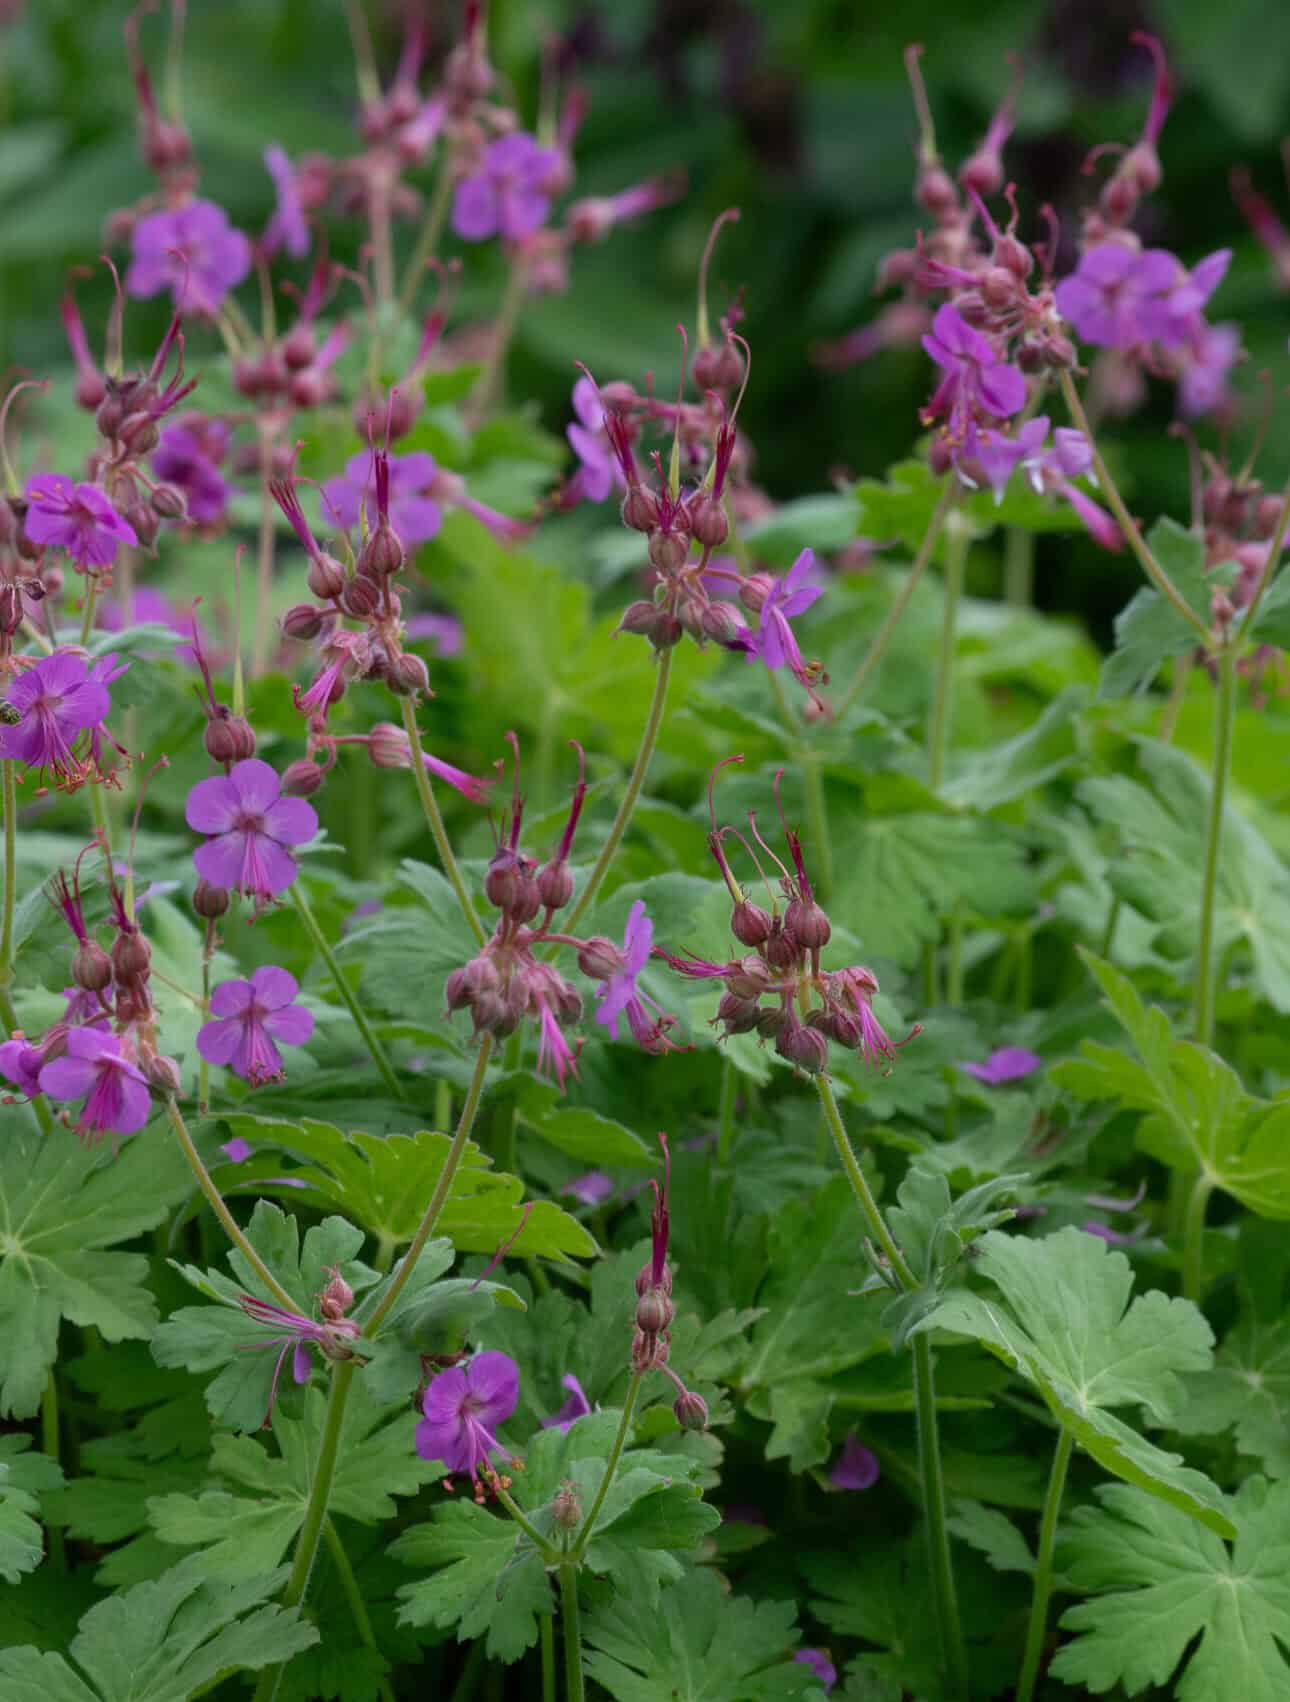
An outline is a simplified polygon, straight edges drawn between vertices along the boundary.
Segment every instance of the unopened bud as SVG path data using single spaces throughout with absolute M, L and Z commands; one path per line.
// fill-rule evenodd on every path
M 939 217 L 958 208 L 958 196 L 953 182 L 948 173 L 940 166 L 930 166 L 922 168 L 918 174 L 915 192 L 917 201 L 928 211 Z
M 154 544 L 160 529 L 160 517 L 150 504 L 141 500 L 135 500 L 125 505 L 124 516 L 135 532 L 140 547 L 147 549 Z
M 122 422 L 116 437 L 129 452 L 132 458 L 138 460 L 150 454 L 157 447 L 160 440 L 160 430 L 151 414 L 143 411 L 129 413 Z
M 689 506 L 692 535 L 701 546 L 710 549 L 719 547 L 726 541 L 729 531 L 729 524 L 721 501 L 701 491 Z
M 507 914 L 512 921 L 522 924 L 532 920 L 541 908 L 542 904 L 537 881 L 530 872 L 524 871 L 520 874 L 514 897 L 507 908 Z
M 202 878 L 198 880 L 192 896 L 192 905 L 195 912 L 206 920 L 216 920 L 227 912 L 230 902 L 230 895 L 227 890 L 211 883 Z
M 313 332 L 307 324 L 298 324 L 281 340 L 280 351 L 285 365 L 293 371 L 310 366 L 315 356 L 316 348 Z
M 650 643 L 655 650 L 660 652 L 672 648 L 681 641 L 685 629 L 677 616 L 665 610 L 659 610 L 654 630 L 650 635 Z
M 673 1404 L 674 1415 L 683 1429 L 692 1430 L 705 1430 L 708 1422 L 708 1409 L 703 1399 L 694 1391 L 686 1389 L 679 1394 Z
M 306 574 L 306 582 L 311 593 L 321 599 L 332 600 L 340 596 L 346 585 L 346 575 L 343 565 L 333 557 L 321 552 L 311 562 Z
M 730 991 L 743 998 L 756 999 L 771 988 L 773 981 L 772 973 L 762 959 L 753 952 L 740 959 L 738 967 L 726 976 L 726 985 Z M 772 933 L 776 923 L 772 918 Z
M 657 499 L 643 485 L 637 484 L 628 489 L 621 507 L 621 517 L 625 525 L 631 529 L 647 533 L 653 532 L 658 524 L 659 513 Z
M 731 932 L 740 943 L 750 947 L 760 946 L 766 942 L 772 930 L 772 918 L 763 908 L 745 899 L 735 905 L 731 920 Z
M 738 592 L 739 600 L 750 612 L 759 613 L 774 587 L 773 577 L 766 573 L 755 573 L 744 577 L 740 583 Z
M 574 889 L 573 874 L 566 859 L 550 861 L 542 867 L 537 877 L 537 888 L 542 904 L 550 909 L 561 909 L 570 902 Z
M 188 512 L 184 492 L 175 486 L 167 484 L 159 484 L 154 486 L 150 494 L 151 505 L 157 515 L 165 519 L 183 519 Z
M 92 940 L 86 940 L 78 945 L 72 961 L 72 978 L 78 987 L 91 992 L 100 992 L 110 984 L 112 977 L 111 961 L 102 947 Z
M 485 895 L 495 908 L 509 912 L 518 892 L 522 872 L 518 855 L 504 846 L 494 854 L 484 878 Z
M 767 962 L 774 968 L 783 970 L 792 968 L 798 960 L 800 949 L 794 938 L 784 928 L 780 918 L 773 918 L 772 923 L 772 930 L 763 948 Z
M 1135 212 L 1139 197 L 1139 191 L 1133 177 L 1124 170 L 1122 165 L 1103 187 L 1099 200 L 1100 210 L 1109 223 L 1115 226 L 1122 226 L 1127 224 Z
M 656 604 L 642 599 L 627 605 L 615 631 L 649 636 L 653 633 L 660 611 Z
M 1256 506 L 1254 529 L 1259 538 L 1271 539 L 1275 534 L 1280 518 L 1283 500 L 1280 496 L 1268 495 L 1261 498 Z
M 577 953 L 578 968 L 590 978 L 603 981 L 620 972 L 625 964 L 622 953 L 613 940 L 603 936 L 593 936 L 583 943 Z
M 831 926 L 827 915 L 818 903 L 795 898 L 787 906 L 784 919 L 785 931 L 801 949 L 815 951 L 827 944 L 831 935 Z
M 674 1307 L 669 1298 L 657 1289 L 649 1289 L 638 1298 L 635 1315 L 636 1326 L 647 1335 L 658 1335 L 668 1327 L 674 1315 Z
M 566 1480 L 553 1499 L 551 1506 L 552 1517 L 557 1525 L 566 1530 L 573 1530 L 582 1519 L 582 1507 L 580 1498 L 572 1483 Z
M 114 978 L 119 982 L 146 976 L 150 965 L 151 952 L 147 942 L 141 934 L 136 932 L 118 934 L 113 943 L 111 954 L 111 964 Z
M 965 190 L 974 191 L 984 199 L 998 194 L 1003 185 L 1004 177 L 1002 161 L 997 151 L 980 149 L 963 162 L 958 172 L 959 180 Z
M 399 572 L 405 562 L 405 551 L 401 540 L 387 523 L 381 523 L 372 533 L 362 551 L 359 560 L 359 571 L 377 580 L 385 579 Z
M 338 1267 L 329 1267 L 331 1279 L 320 1297 L 320 1310 L 324 1317 L 334 1320 L 344 1316 L 354 1302 L 354 1291 L 340 1274 Z
M 386 678 L 390 689 L 400 696 L 412 696 L 429 690 L 429 676 L 427 666 L 421 658 L 413 654 L 404 652 L 390 659 Z
M 710 601 L 704 606 L 701 625 L 703 637 L 725 647 L 731 646 L 741 633 L 746 630 L 736 616 L 730 604 L 723 601 Z
M 649 536 L 647 551 L 650 562 L 664 576 L 675 574 L 683 566 L 689 551 L 689 540 L 675 530 L 654 530 Z
M 719 1001 L 716 1020 L 725 1026 L 727 1033 L 748 1033 L 757 1028 L 762 1009 L 755 999 L 742 998 L 732 992 L 725 992 Z
M 314 367 L 306 367 L 291 374 L 287 386 L 288 397 L 295 407 L 306 410 L 317 408 L 327 399 L 330 389 L 330 383 L 326 373 Z
M 758 1033 L 765 1039 L 773 1039 L 777 1037 L 787 1020 L 786 1014 L 781 1006 L 760 1008 L 756 1025 Z
M 99 434 L 106 440 L 115 440 L 126 415 L 127 405 L 123 398 L 109 389 L 97 411 L 95 423 Z
M 281 776 L 281 791 L 288 796 L 302 798 L 310 797 L 319 791 L 325 780 L 324 771 L 319 764 L 309 759 L 299 759 L 289 764 Z
M 793 1019 L 783 1023 L 776 1037 L 775 1046 L 778 1053 L 799 1068 L 810 1074 L 818 1074 L 826 1068 L 828 1056 L 828 1039 L 818 1030 Z
M 743 375 L 743 362 L 736 348 L 731 343 L 725 343 L 721 347 L 701 349 L 696 354 L 693 369 L 695 383 L 702 390 L 728 390 L 738 383 Z
M 177 1063 L 171 1058 L 155 1053 L 150 1053 L 142 1056 L 140 1060 L 142 1071 L 151 1086 L 168 1095 L 179 1094 L 182 1086 L 182 1077 Z
M 380 589 L 373 580 L 357 573 L 346 582 L 339 596 L 339 603 L 345 613 L 355 619 L 367 619 L 377 612 L 381 601 Z
M 321 630 L 325 611 L 311 604 L 303 603 L 292 606 L 283 616 L 280 625 L 285 636 L 292 639 L 306 641 L 316 638 Z
M 203 736 L 205 749 L 213 761 L 230 765 L 254 757 L 256 747 L 255 734 L 247 721 L 228 712 L 208 721 Z
M 89 412 L 95 412 L 103 402 L 107 394 L 106 381 L 100 373 L 91 369 L 86 369 L 79 375 L 74 388 L 74 398 L 78 406 Z

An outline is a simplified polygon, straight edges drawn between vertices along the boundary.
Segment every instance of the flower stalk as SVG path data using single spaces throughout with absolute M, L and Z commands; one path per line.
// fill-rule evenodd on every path
M 568 1563 L 575 1567 L 580 1564 L 594 1532 L 596 1522 L 610 1488 L 630 1430 L 634 1411 L 643 1378 L 643 1372 L 635 1371 L 630 1381 L 619 1424 L 600 1486 L 583 1522 L 581 1534 L 568 1555 Z
M 297 880 L 290 890 L 293 902 L 330 975 L 337 990 L 351 1015 L 375 1066 L 394 1096 L 404 1102 L 408 1095 L 397 1075 L 357 996 L 344 974 L 305 896 L 301 882 Z
M 438 852 L 443 870 L 453 889 L 464 916 L 478 944 L 483 945 L 487 936 L 468 893 L 439 809 L 425 764 L 413 698 L 406 697 L 401 700 L 402 719 L 412 752 L 412 771 L 424 813 Z
M 1016 1694 L 1017 1702 L 1032 1702 L 1046 1633 L 1047 1610 L 1051 1592 L 1053 1561 L 1058 1522 L 1073 1442 L 1071 1432 L 1064 1427 L 1060 1431 L 1052 1464 L 1042 1519 L 1030 1616 L 1022 1668 Z
M 1197 1043 L 1209 1048 L 1214 1035 L 1217 968 L 1214 945 L 1215 913 L 1226 792 L 1230 776 L 1237 677 L 1235 646 L 1229 642 L 1220 649 L 1217 659 L 1219 673 L 1210 792 L 1206 825 L 1197 961 L 1194 1026 Z

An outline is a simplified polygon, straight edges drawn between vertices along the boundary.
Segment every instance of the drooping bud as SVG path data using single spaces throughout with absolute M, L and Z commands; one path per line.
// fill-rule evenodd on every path
M 818 1074 L 827 1067 L 828 1045 L 826 1038 L 818 1029 L 804 1024 L 794 1018 L 787 1018 L 782 1024 L 776 1037 L 775 1046 L 778 1053 L 797 1067 L 811 1074 Z
M 154 486 L 150 494 L 151 506 L 157 515 L 164 519 L 184 519 L 187 513 L 187 503 L 183 492 L 175 486 L 167 484 L 159 484 Z
M 784 930 L 802 950 L 817 951 L 827 944 L 831 936 L 831 925 L 826 914 L 820 905 L 812 899 L 794 898 L 787 906 L 784 919 Z
M 321 765 L 309 759 L 298 759 L 287 766 L 282 775 L 281 788 L 285 795 L 306 799 L 318 792 L 324 783 L 325 775 Z
M 541 868 L 537 877 L 537 888 L 542 904 L 553 911 L 562 908 L 570 902 L 574 888 L 573 876 L 567 859 L 551 860 Z
M 578 968 L 590 978 L 597 980 L 607 980 L 622 970 L 624 961 L 621 951 L 612 939 L 605 936 L 592 936 L 581 945 L 577 953 Z
M 108 986 L 112 979 L 112 965 L 107 953 L 93 940 L 87 939 L 79 944 L 73 958 L 71 972 L 73 980 L 78 987 L 90 992 L 100 992 Z
M 386 678 L 390 689 L 400 696 L 412 696 L 429 690 L 429 674 L 425 662 L 414 654 L 404 652 L 390 659 Z
M 677 1397 L 673 1404 L 674 1415 L 683 1429 L 700 1431 L 706 1429 L 708 1421 L 708 1409 L 703 1399 L 692 1390 L 684 1389 Z
M 621 507 L 621 517 L 626 527 L 645 533 L 652 533 L 658 525 L 659 507 L 656 497 L 640 483 L 629 486 Z
M 192 896 L 192 905 L 195 912 L 206 920 L 216 920 L 226 913 L 229 907 L 230 895 L 227 889 L 214 885 L 203 878 L 198 880 Z
M 146 939 L 137 931 L 119 933 L 113 943 L 111 954 L 111 964 L 114 978 L 118 983 L 142 977 L 148 973 L 152 953 Z
M 340 606 L 345 613 L 355 619 L 368 619 L 380 608 L 381 594 L 379 587 L 373 580 L 360 573 L 346 581 L 339 597 Z
M 340 596 L 347 583 L 345 570 L 342 564 L 335 558 L 325 553 L 319 553 L 311 562 L 306 574 L 306 582 L 310 591 L 314 596 L 331 601 Z
M 176 1095 L 182 1090 L 182 1075 L 175 1060 L 152 1051 L 141 1053 L 140 1066 L 150 1085 L 166 1095 Z
M 722 601 L 710 601 L 703 608 L 701 626 L 703 638 L 725 647 L 731 647 L 742 633 L 747 631 L 738 619 L 729 603 Z
M 772 967 L 782 970 L 791 969 L 796 963 L 800 954 L 800 949 L 795 939 L 785 929 L 781 918 L 774 916 L 770 934 L 763 948 L 766 960 Z
M 529 869 L 522 869 L 511 904 L 507 908 L 508 915 L 512 921 L 524 924 L 534 919 L 542 907 L 542 902 L 537 881 Z
M 246 760 L 254 756 L 256 748 L 256 738 L 253 730 L 245 719 L 226 713 L 208 721 L 202 738 L 208 754 L 215 762 L 230 764 Z
M 722 995 L 718 1005 L 716 1020 L 724 1026 L 728 1034 L 749 1033 L 758 1027 L 761 1008 L 755 999 L 742 998 L 730 991 Z
M 325 611 L 311 604 L 302 603 L 292 606 L 283 616 L 281 622 L 282 631 L 286 637 L 297 640 L 308 641 L 317 637 L 321 631 Z
M 496 909 L 509 912 L 517 896 L 522 872 L 521 860 L 518 854 L 507 846 L 501 846 L 491 860 L 484 879 L 485 896 Z
M 762 945 L 769 939 L 772 929 L 772 918 L 766 910 L 744 898 L 735 904 L 731 920 L 731 931 L 736 939 L 745 946 L 754 947 Z
M 760 613 L 775 584 L 774 577 L 766 573 L 754 573 L 743 578 L 739 586 L 738 594 L 740 602 L 752 613 Z

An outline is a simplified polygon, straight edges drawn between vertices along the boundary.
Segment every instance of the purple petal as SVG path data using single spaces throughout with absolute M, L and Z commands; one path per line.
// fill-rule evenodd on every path
M 997 1085 L 1021 1078 L 1042 1067 L 1042 1059 L 1036 1054 L 1021 1047 L 1004 1047 L 994 1051 L 985 1063 L 963 1063 L 960 1067 L 977 1079 L 991 1085 Z
M 313 806 L 303 799 L 288 797 L 278 799 L 264 813 L 265 832 L 280 844 L 295 845 L 307 843 L 318 831 L 318 816 Z
M 221 1067 L 230 1066 L 241 1044 L 243 1037 L 243 1023 L 235 1018 L 207 1022 L 197 1031 L 196 1044 L 199 1055 L 208 1062 Z
M 236 1163 L 244 1162 L 251 1157 L 253 1149 L 248 1141 L 239 1135 L 222 1144 L 221 1150 L 231 1162 Z M 200 1034 L 199 1032 L 198 1043 L 200 1051 Z
M 470 1362 L 467 1371 L 471 1399 L 477 1404 L 477 1415 L 491 1430 L 511 1416 L 517 1403 L 519 1388 L 519 1370 L 517 1364 L 505 1353 L 494 1350 L 477 1354 Z
M 452 227 L 456 235 L 467 241 L 482 241 L 497 233 L 499 221 L 499 209 L 498 198 L 493 184 L 485 175 L 480 174 L 465 179 L 459 184 L 455 193 L 452 216 Z
M 194 850 L 193 861 L 198 873 L 212 885 L 234 890 L 240 886 L 247 835 L 241 831 L 224 833 L 219 837 L 208 841 Z
M 264 1018 L 264 1027 L 275 1038 L 288 1045 L 303 1045 L 311 1038 L 315 1027 L 314 1013 L 299 1005 L 272 1011 Z
M 880 1475 L 879 1463 L 873 1452 L 862 1444 L 853 1431 L 846 1439 L 841 1453 L 830 1473 L 830 1480 L 836 1488 L 859 1491 L 869 1490 L 878 1480 Z
M 198 832 L 219 834 L 228 832 L 236 816 L 239 800 L 238 793 L 227 777 L 219 776 L 198 782 L 189 793 L 184 816 L 189 827 Z
M 228 775 L 228 783 L 235 792 L 242 809 L 249 813 L 264 814 L 280 799 L 281 783 L 277 772 L 266 762 L 255 757 L 236 763 Z
M 44 1065 L 39 1072 L 39 1090 L 55 1100 L 72 1100 L 84 1097 L 93 1086 L 97 1073 L 95 1065 L 89 1061 L 65 1056 Z
M 255 1000 L 255 988 L 252 981 L 230 980 L 217 984 L 210 997 L 210 1013 L 219 1018 L 232 1018 L 241 1016 Z
M 270 965 L 259 968 L 252 975 L 250 984 L 255 1002 L 267 1011 L 276 1011 L 290 1005 L 299 994 L 299 985 L 293 976 L 279 967 Z

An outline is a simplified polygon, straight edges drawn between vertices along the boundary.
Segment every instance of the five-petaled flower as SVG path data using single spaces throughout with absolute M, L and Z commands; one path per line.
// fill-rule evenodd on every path
M 315 1025 L 312 1011 L 293 1003 L 299 991 L 298 983 L 288 972 L 272 965 L 257 969 L 248 980 L 232 980 L 218 984 L 210 998 L 211 1018 L 198 1032 L 196 1044 L 199 1054 L 209 1062 L 229 1068 L 255 1086 L 282 1077 L 282 1059 L 274 1040 L 290 1045 L 303 1045 L 311 1036 Z
M 66 1037 L 66 1053 L 41 1067 L 38 1088 L 50 1098 L 63 1101 L 85 1100 L 76 1131 L 91 1141 L 109 1133 L 134 1134 L 148 1121 L 151 1105 L 148 1082 L 136 1064 L 123 1053 L 121 1037 L 98 1028 L 84 1027 L 69 1030 Z
M 494 1432 L 513 1414 L 518 1399 L 519 1373 L 517 1364 L 501 1351 L 487 1351 L 476 1354 L 468 1363 L 444 1370 L 431 1380 L 422 1399 L 423 1417 L 417 1427 L 415 1443 L 418 1456 L 429 1461 L 441 1461 L 449 1473 L 465 1473 L 475 1478 L 486 1467 L 492 1454 L 505 1452 Z
M 178 208 L 153 212 L 138 221 L 132 235 L 132 258 L 124 280 L 127 291 L 135 297 L 150 297 L 169 287 L 177 310 L 215 316 L 227 293 L 247 276 L 251 263 L 251 246 L 245 235 L 231 226 L 223 209 L 211 202 L 198 199 Z
M 790 621 L 808 610 L 825 591 L 817 581 L 816 557 L 809 548 L 799 554 L 786 576 L 775 580 L 761 608 L 758 629 L 739 634 L 737 647 L 745 651 L 748 662 L 760 659 L 770 671 L 785 666 L 809 689 L 818 675 L 818 668 L 810 668 L 804 661 Z
M 569 501 L 581 498 L 594 502 L 604 501 L 614 487 L 625 488 L 625 478 L 605 432 L 605 412 L 593 380 L 584 375 L 574 385 L 571 398 L 576 420 L 566 428 L 566 435 L 579 460 L 579 467 L 569 488 Z
M 198 832 L 214 836 L 194 851 L 193 860 L 199 874 L 213 885 L 238 891 L 260 903 L 291 887 L 299 868 L 290 848 L 308 842 L 317 831 L 318 819 L 313 807 L 301 799 L 281 796 L 280 777 L 267 762 L 253 758 L 235 764 L 228 774 L 200 781 L 190 792 L 185 812 L 188 825 Z
M 103 722 L 111 707 L 105 676 L 115 678 L 119 668 L 108 675 L 103 658 L 91 668 L 81 656 L 57 651 L 16 677 L 6 688 L 6 702 L 20 717 L 15 723 L 0 725 L 0 757 L 19 761 L 32 769 L 50 771 L 59 786 L 74 787 L 90 776 Z M 91 733 L 90 757 L 79 756 L 73 747 L 82 732 Z
M 451 222 L 455 234 L 468 241 L 483 241 L 497 234 L 515 242 L 533 233 L 545 222 L 551 201 L 548 186 L 561 162 L 557 149 L 542 146 L 528 133 L 516 132 L 488 144 L 476 171 L 457 184 Z
M 952 445 L 968 442 L 982 417 L 1003 418 L 1018 412 L 1026 402 L 1026 381 L 1021 371 L 1001 360 L 994 346 L 963 319 L 956 309 L 946 303 L 936 312 L 931 332 L 921 339 L 926 351 L 944 373 L 923 414 L 926 421 L 944 417 Z
M 133 527 L 119 514 L 105 493 L 92 483 L 78 483 L 63 474 L 39 474 L 29 480 L 25 492 L 28 506 L 23 527 L 29 540 L 39 545 L 63 549 L 80 569 L 95 569 L 107 566 L 115 559 L 119 543 L 135 546 L 139 542 Z
M 636 980 L 648 965 L 653 946 L 653 925 L 643 900 L 638 900 L 631 906 L 625 927 L 623 944 L 617 965 L 603 981 L 597 993 L 598 1005 L 594 1021 L 608 1029 L 612 1038 L 618 1038 L 620 1016 L 625 1016 L 632 1035 L 647 1051 L 673 1048 L 665 1033 L 674 1020 L 651 997 L 640 990 Z M 652 1017 L 647 1006 L 659 1014 Z

